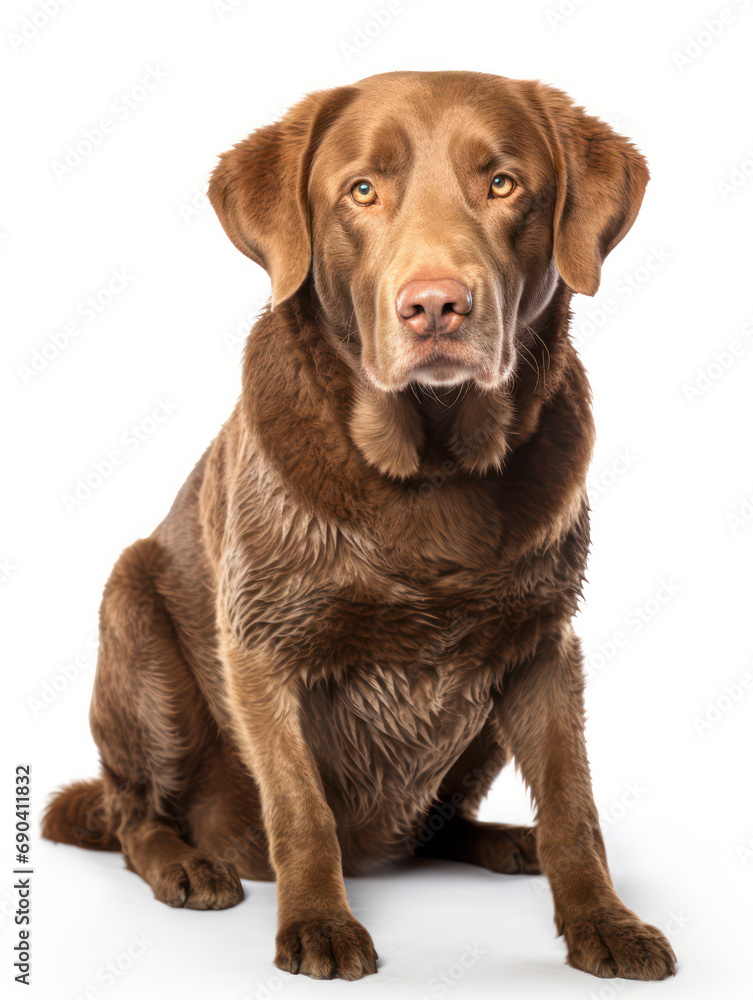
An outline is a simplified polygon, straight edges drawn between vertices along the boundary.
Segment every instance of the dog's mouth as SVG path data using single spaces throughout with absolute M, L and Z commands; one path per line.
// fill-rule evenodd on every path
M 493 356 L 470 338 L 457 335 L 446 337 L 429 337 L 426 342 L 415 345 L 404 362 L 405 366 L 401 374 L 406 383 L 415 383 L 427 386 L 449 387 L 472 381 L 480 388 L 492 388 L 499 382 L 499 372 Z
M 367 382 L 371 384 L 373 388 L 390 393 L 402 391 L 412 384 L 429 387 L 448 388 L 466 383 L 473 383 L 481 390 L 492 390 L 498 388 L 502 380 L 501 373 L 490 359 L 463 356 L 438 350 L 393 368 L 389 373 L 381 372 L 370 366 L 365 366 L 362 370 Z
M 392 371 L 387 377 L 369 368 L 363 370 L 366 380 L 373 388 L 390 393 L 403 391 L 411 385 L 420 385 L 429 388 L 449 388 L 471 382 L 481 390 L 489 391 L 498 388 L 502 381 L 500 372 L 490 364 L 441 354 L 432 354 L 402 368 L 399 372 Z
M 408 381 L 430 386 L 450 386 L 462 383 L 474 377 L 474 368 L 460 358 L 437 351 L 413 364 L 406 374 Z

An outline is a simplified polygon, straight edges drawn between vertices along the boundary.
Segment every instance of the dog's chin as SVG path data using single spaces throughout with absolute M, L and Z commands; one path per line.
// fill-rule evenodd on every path
M 418 385 L 430 389 L 448 389 L 471 382 L 478 389 L 484 392 L 489 392 L 499 388 L 504 380 L 503 373 L 491 365 L 474 364 L 465 360 L 445 356 L 434 358 L 427 358 L 405 367 L 387 372 L 380 371 L 370 366 L 364 366 L 362 373 L 367 384 L 381 392 L 393 393 L 400 392 L 412 385 Z
M 365 380 L 372 388 L 384 393 L 396 393 L 404 391 L 413 384 L 427 388 L 447 389 L 470 383 L 482 391 L 492 391 L 499 388 L 503 380 L 500 372 L 489 368 L 472 365 L 455 359 L 441 358 L 419 363 L 399 372 L 383 373 L 364 368 Z
M 409 374 L 409 382 L 427 387 L 448 388 L 460 385 L 466 382 L 474 380 L 474 371 L 466 364 L 452 359 L 442 358 L 417 365 Z

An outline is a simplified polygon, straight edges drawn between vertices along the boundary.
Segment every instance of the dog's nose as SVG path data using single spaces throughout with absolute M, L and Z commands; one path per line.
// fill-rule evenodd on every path
M 450 278 L 428 280 L 411 280 L 399 292 L 396 299 L 396 309 L 399 320 L 421 336 L 436 335 L 440 336 L 450 334 L 457 330 L 463 319 L 472 309 L 472 297 L 470 289 L 463 282 Z

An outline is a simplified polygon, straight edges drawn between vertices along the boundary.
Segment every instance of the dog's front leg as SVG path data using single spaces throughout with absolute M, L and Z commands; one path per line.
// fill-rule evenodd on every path
M 568 623 L 560 632 L 542 641 L 531 661 L 511 673 L 500 702 L 499 720 L 507 742 L 536 801 L 538 853 L 542 870 L 548 877 L 552 888 L 557 926 L 568 946 L 568 962 L 574 967 L 598 976 L 658 981 L 674 973 L 675 955 L 660 930 L 646 924 L 622 904 L 613 888 L 592 791 L 584 737 L 583 685 L 582 657 L 577 639 Z
M 275 964 L 281 969 L 321 979 L 340 977 L 351 981 L 376 971 L 376 955 L 370 935 L 351 913 L 346 896 L 335 819 L 326 799 L 316 764 L 300 730 L 297 682 L 283 682 L 263 654 L 242 650 L 232 640 L 224 643 L 230 706 L 240 750 L 260 790 L 263 820 L 277 881 L 278 917 Z

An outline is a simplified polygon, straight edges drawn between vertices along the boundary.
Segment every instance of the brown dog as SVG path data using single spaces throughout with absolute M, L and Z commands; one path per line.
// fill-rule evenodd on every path
M 627 141 L 548 86 L 492 76 L 456 73 L 390 73 L 312 96 L 222 156 L 208 194 L 232 243 L 270 273 L 273 297 L 246 344 L 241 401 L 153 534 L 122 553 L 105 588 L 91 726 L 102 757 L 102 778 L 63 789 L 48 808 L 43 831 L 51 839 L 122 851 L 127 862 L 168 905 L 221 909 L 242 900 L 241 878 L 278 880 L 277 966 L 294 973 L 355 979 L 377 969 L 372 940 L 348 908 L 342 873 L 416 853 L 478 864 L 503 873 L 542 871 L 548 876 L 571 965 L 599 976 L 659 980 L 674 972 L 675 957 L 665 937 L 622 905 L 612 885 L 591 790 L 584 738 L 582 654 L 570 623 L 580 596 L 589 538 L 585 481 L 593 440 L 587 380 L 567 334 L 572 292 L 596 293 L 603 259 L 632 227 L 649 176 L 644 159 Z M 538 805 L 535 829 L 478 822 L 478 803 L 508 758 L 514 757 Z

